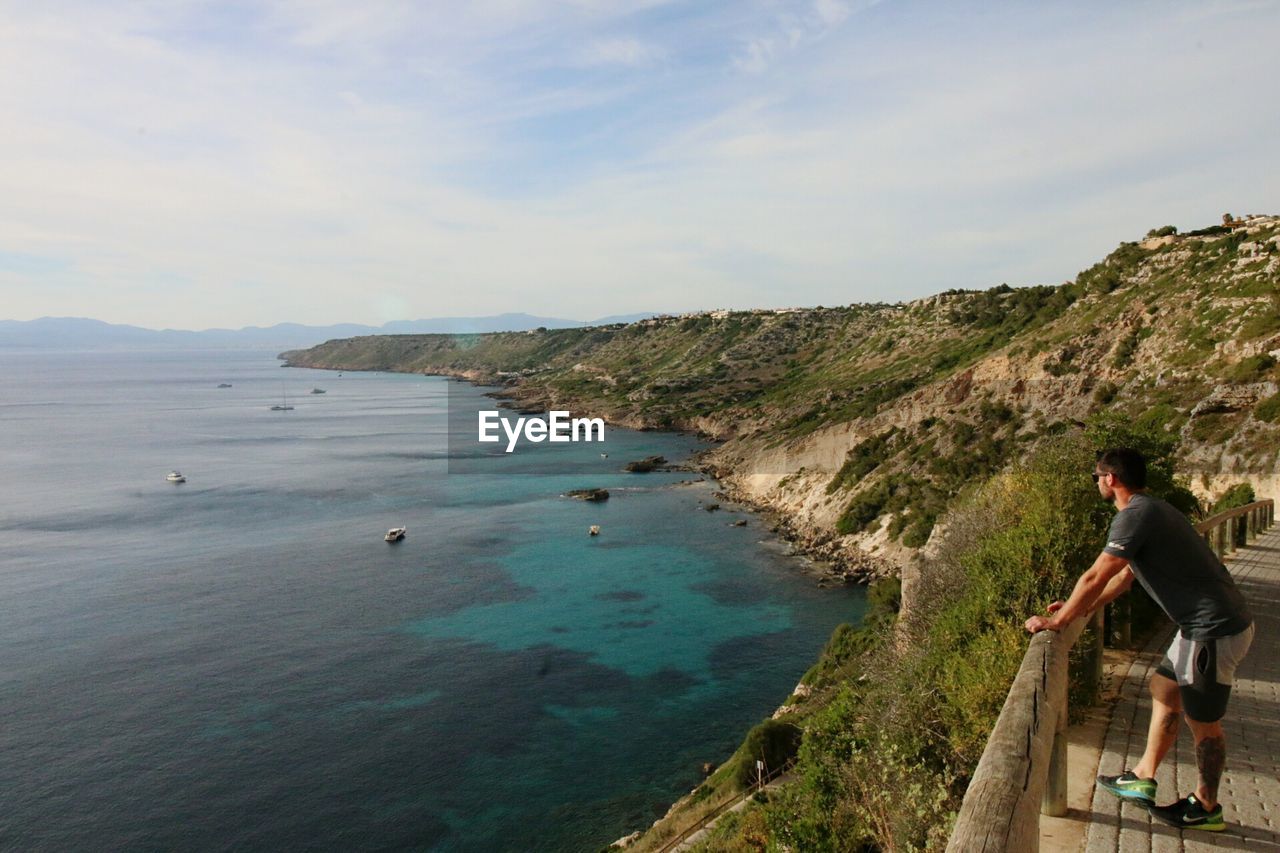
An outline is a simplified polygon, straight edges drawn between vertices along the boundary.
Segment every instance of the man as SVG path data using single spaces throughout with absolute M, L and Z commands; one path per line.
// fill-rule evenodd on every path
M 1218 792 L 1225 759 L 1225 740 L 1221 726 L 1236 668 L 1247 652 L 1255 629 L 1246 604 L 1224 566 L 1182 513 L 1164 501 L 1142 493 L 1146 483 L 1146 461 L 1139 452 L 1124 447 L 1100 453 L 1092 476 L 1102 497 L 1117 508 L 1103 552 L 1077 582 L 1069 599 L 1049 606 L 1051 617 L 1031 616 L 1025 624 L 1027 631 L 1058 630 L 1126 592 L 1135 577 L 1179 629 L 1150 683 L 1153 707 L 1145 751 L 1137 765 L 1117 776 L 1098 776 L 1098 785 L 1117 796 L 1146 805 L 1154 817 L 1175 826 L 1215 831 L 1225 829 Z M 1195 739 L 1199 784 L 1194 793 L 1167 806 L 1155 807 L 1156 769 L 1176 740 L 1180 726 L 1180 715 L 1184 715 Z

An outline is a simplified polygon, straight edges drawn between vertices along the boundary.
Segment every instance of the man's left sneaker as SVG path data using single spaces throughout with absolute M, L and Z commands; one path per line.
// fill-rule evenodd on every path
M 1216 805 L 1212 810 L 1206 809 L 1193 793 L 1184 798 L 1166 806 L 1151 806 L 1148 812 L 1155 818 L 1171 826 L 1210 831 L 1222 831 L 1226 828 L 1221 804 Z
M 1127 770 L 1116 776 L 1108 776 L 1098 775 L 1097 780 L 1100 787 L 1121 798 L 1132 800 L 1142 805 L 1153 806 L 1157 786 L 1154 779 L 1137 777 L 1132 771 Z

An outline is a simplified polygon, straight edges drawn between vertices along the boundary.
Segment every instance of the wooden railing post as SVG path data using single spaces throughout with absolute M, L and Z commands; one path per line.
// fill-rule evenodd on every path
M 967 791 L 946 850 L 969 852 L 1038 851 L 1039 817 L 1049 780 L 1050 757 L 1055 748 L 1067 703 L 1068 661 L 1070 650 L 1085 626 L 1085 619 L 1077 619 L 1060 632 L 1043 631 L 1033 636 Z
M 1049 760 L 1049 769 L 1041 805 L 1041 815 L 1059 817 L 1066 815 L 1068 811 L 1067 797 L 1068 793 L 1068 768 L 1066 731 L 1068 714 L 1065 702 L 1060 713 L 1055 732 Z
M 1102 608 L 1098 608 L 1091 616 L 1090 623 L 1094 633 L 1090 663 L 1090 677 L 1095 684 L 1101 681 L 1103 669 L 1104 643 L 1104 616 Z
M 1118 647 L 1126 649 L 1132 645 L 1132 599 L 1128 596 L 1123 596 L 1114 602 L 1112 614 L 1115 642 Z

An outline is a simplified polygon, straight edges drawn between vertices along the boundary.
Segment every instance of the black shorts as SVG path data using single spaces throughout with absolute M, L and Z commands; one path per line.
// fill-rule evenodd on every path
M 1236 669 L 1247 653 L 1253 638 L 1254 628 L 1252 624 L 1242 632 L 1224 638 L 1205 640 L 1187 639 L 1179 630 L 1157 669 L 1157 673 L 1177 683 L 1185 715 L 1196 722 L 1213 723 L 1223 718 L 1227 706 Z

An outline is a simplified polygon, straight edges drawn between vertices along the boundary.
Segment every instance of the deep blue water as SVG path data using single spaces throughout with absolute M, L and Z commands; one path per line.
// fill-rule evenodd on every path
M 620 463 L 654 453 L 681 459 L 700 445 L 692 436 L 609 430 L 609 459 L 587 446 L 544 448 L 573 463 L 517 475 L 511 460 L 497 457 L 479 474 L 446 473 L 445 408 L 493 408 L 483 392 L 438 378 L 281 369 L 270 353 L 6 353 L 0 363 L 0 847 L 194 849 L 308 847 L 333 849 L 592 850 L 645 825 L 699 780 L 699 763 L 726 758 L 748 728 L 783 700 L 837 623 L 861 618 L 860 590 L 821 590 L 748 514 L 702 511 L 714 484 L 678 485 L 689 473 L 624 474 Z M 560 492 L 583 486 L 607 486 L 613 497 L 603 505 L 566 500 Z M 410 528 L 406 541 L 387 546 L 381 533 L 399 523 Z M 175 467 L 190 479 L 177 487 L 163 479 Z M 270 412 L 286 392 L 294 412 Z

